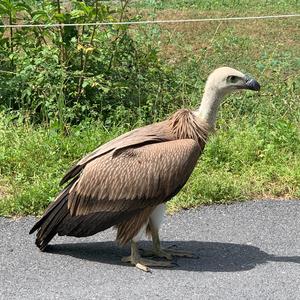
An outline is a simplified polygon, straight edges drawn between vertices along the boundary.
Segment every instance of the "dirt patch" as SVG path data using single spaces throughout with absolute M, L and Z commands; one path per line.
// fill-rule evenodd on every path
M 263 49 L 267 49 L 268 47 L 275 48 L 279 51 L 297 51 L 299 42 L 299 33 L 300 25 L 297 18 L 290 19 L 251 20 L 233 21 L 192 22 L 182 23 L 169 23 L 160 25 L 164 30 L 161 39 L 164 57 L 176 62 L 182 59 L 189 51 L 193 53 L 206 52 L 205 56 L 210 56 L 214 50 L 219 46 L 225 51 L 229 51 L 235 44 L 237 52 L 241 47 L 247 48 L 250 55 L 256 58 Z M 155 19 L 162 20 L 175 20 L 205 18 L 230 17 L 240 15 L 242 13 L 234 12 L 218 11 L 220 12 L 193 10 L 183 10 L 165 9 L 157 12 Z M 142 13 L 144 19 L 148 19 L 146 9 Z
M 4 185 L 0 185 L 0 200 L 6 197 L 10 194 L 9 191 L 8 187 L 7 187 Z

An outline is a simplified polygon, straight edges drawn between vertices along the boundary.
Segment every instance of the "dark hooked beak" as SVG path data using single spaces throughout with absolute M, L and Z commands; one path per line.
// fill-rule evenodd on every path
M 245 87 L 243 88 L 252 90 L 256 91 L 259 91 L 260 89 L 260 85 L 257 81 L 252 78 L 248 77 L 246 77 L 245 80 Z

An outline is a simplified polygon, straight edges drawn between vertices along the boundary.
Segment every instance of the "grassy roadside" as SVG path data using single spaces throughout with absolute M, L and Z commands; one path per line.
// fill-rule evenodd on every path
M 247 1 L 243 0 L 211 0 L 207 1 L 197 0 L 138 0 L 134 2 L 134 6 L 140 9 L 154 9 L 158 10 L 175 9 L 179 10 L 192 9 L 199 11 L 221 11 L 227 13 L 240 12 L 244 14 L 255 12 L 264 13 L 270 14 L 270 12 L 275 13 L 281 12 L 282 13 L 290 13 L 294 12 L 299 11 L 300 5 L 299 0 L 289 0 L 291 1 L 283 0 L 278 1 L 258 0 Z
M 222 125 L 217 134 L 212 137 L 201 160 L 188 183 L 180 194 L 170 202 L 169 209 L 173 211 L 182 208 L 190 208 L 201 204 L 220 203 L 226 203 L 236 200 L 267 197 L 294 198 L 300 197 L 300 139 L 299 128 L 289 122 L 284 121 L 271 124 L 263 120 L 250 124 L 246 118 L 239 121 Z M 99 124 L 85 124 L 71 130 L 70 135 L 66 137 L 52 129 L 41 127 L 5 125 L 3 121 L 0 126 L 0 133 L 2 141 L 0 167 L 5 192 L 0 199 L 0 215 L 15 215 L 40 214 L 59 190 L 58 182 L 72 162 L 93 149 L 98 145 L 126 130 L 119 128 L 115 128 L 109 133 Z
M 47 128 L 42 126 L 34 127 L 31 125 L 17 124 L 13 125 L 2 115 L 2 123 L 0 120 L 0 138 L 3 143 L 0 148 L 0 170 L 2 177 L 2 186 L 3 194 L 0 198 L 0 215 L 7 215 L 14 214 L 18 215 L 35 214 L 41 213 L 43 209 L 52 199 L 59 189 L 58 183 L 63 175 L 73 162 L 80 158 L 83 154 L 88 152 L 122 132 L 122 129 L 117 128 L 113 129 L 108 133 L 101 124 L 95 123 L 92 125 L 86 122 L 70 130 L 70 134 L 66 136 L 54 128 Z
M 174 98 L 181 99 L 180 107 L 197 107 L 208 72 L 221 65 L 229 65 L 250 73 L 261 83 L 262 89 L 259 94 L 247 93 L 237 93 L 229 98 L 223 103 L 219 116 L 217 132 L 211 139 L 201 160 L 188 183 L 169 205 L 170 211 L 193 207 L 202 204 L 221 203 L 254 198 L 300 198 L 300 50 L 299 19 L 286 19 L 265 21 L 204 23 L 166 25 L 154 28 L 151 34 L 156 34 L 161 44 L 161 58 L 167 61 L 169 66 L 174 69 L 176 84 L 180 89 Z M 35 126 L 22 122 L 12 121 L 9 115 L 0 112 L 0 215 L 15 215 L 40 214 L 59 190 L 58 182 L 68 168 L 72 163 L 97 146 L 128 130 L 128 126 L 116 126 L 108 129 L 96 121 L 83 123 L 72 127 L 68 136 L 62 135 L 55 127 Z M 157 5 L 153 6 L 154 1 L 143 1 L 142 5 L 137 1 L 136 6 L 143 13 L 155 8 L 155 16 L 162 19 L 187 18 L 208 15 L 233 15 L 237 13 L 247 14 L 252 11 L 261 13 L 299 12 L 299 1 L 277 1 L 275 5 L 269 1 L 252 1 L 249 8 L 244 1 L 191 1 L 178 0 L 176 1 L 156 1 Z M 140 125 L 144 120 L 136 120 Z M 204 6 L 208 2 L 211 7 Z M 155 99 L 156 95 L 151 95 Z

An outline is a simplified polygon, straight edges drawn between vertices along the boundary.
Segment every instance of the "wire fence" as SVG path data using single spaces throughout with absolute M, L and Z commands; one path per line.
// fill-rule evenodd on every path
M 254 16 L 221 17 L 213 18 L 207 18 L 185 19 L 163 20 L 151 20 L 133 21 L 111 22 L 105 22 L 83 23 L 66 23 L 44 24 L 6 24 L 0 25 L 0 28 L 33 28 L 37 27 L 41 28 L 58 27 L 86 26 L 100 26 L 123 25 L 143 25 L 175 23 L 182 23 L 203 22 L 226 21 L 232 21 L 255 20 L 271 19 L 290 18 L 295 18 L 300 17 L 300 14 L 286 14 L 284 15 L 276 15 Z

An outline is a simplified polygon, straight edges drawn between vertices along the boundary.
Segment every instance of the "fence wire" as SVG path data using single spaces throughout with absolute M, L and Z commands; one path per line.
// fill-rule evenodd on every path
M 43 28 L 58 27 L 87 26 L 99 26 L 122 25 L 144 25 L 174 23 L 182 23 L 203 22 L 226 21 L 232 21 L 255 20 L 270 19 L 291 18 L 300 17 L 300 14 L 287 14 L 285 15 L 276 15 L 254 16 L 232 17 L 205 18 L 190 19 L 160 20 L 151 20 L 133 21 L 111 22 L 105 22 L 83 23 L 66 23 L 44 24 L 6 24 L 0 25 L 0 28 L 31 28 L 38 27 Z

